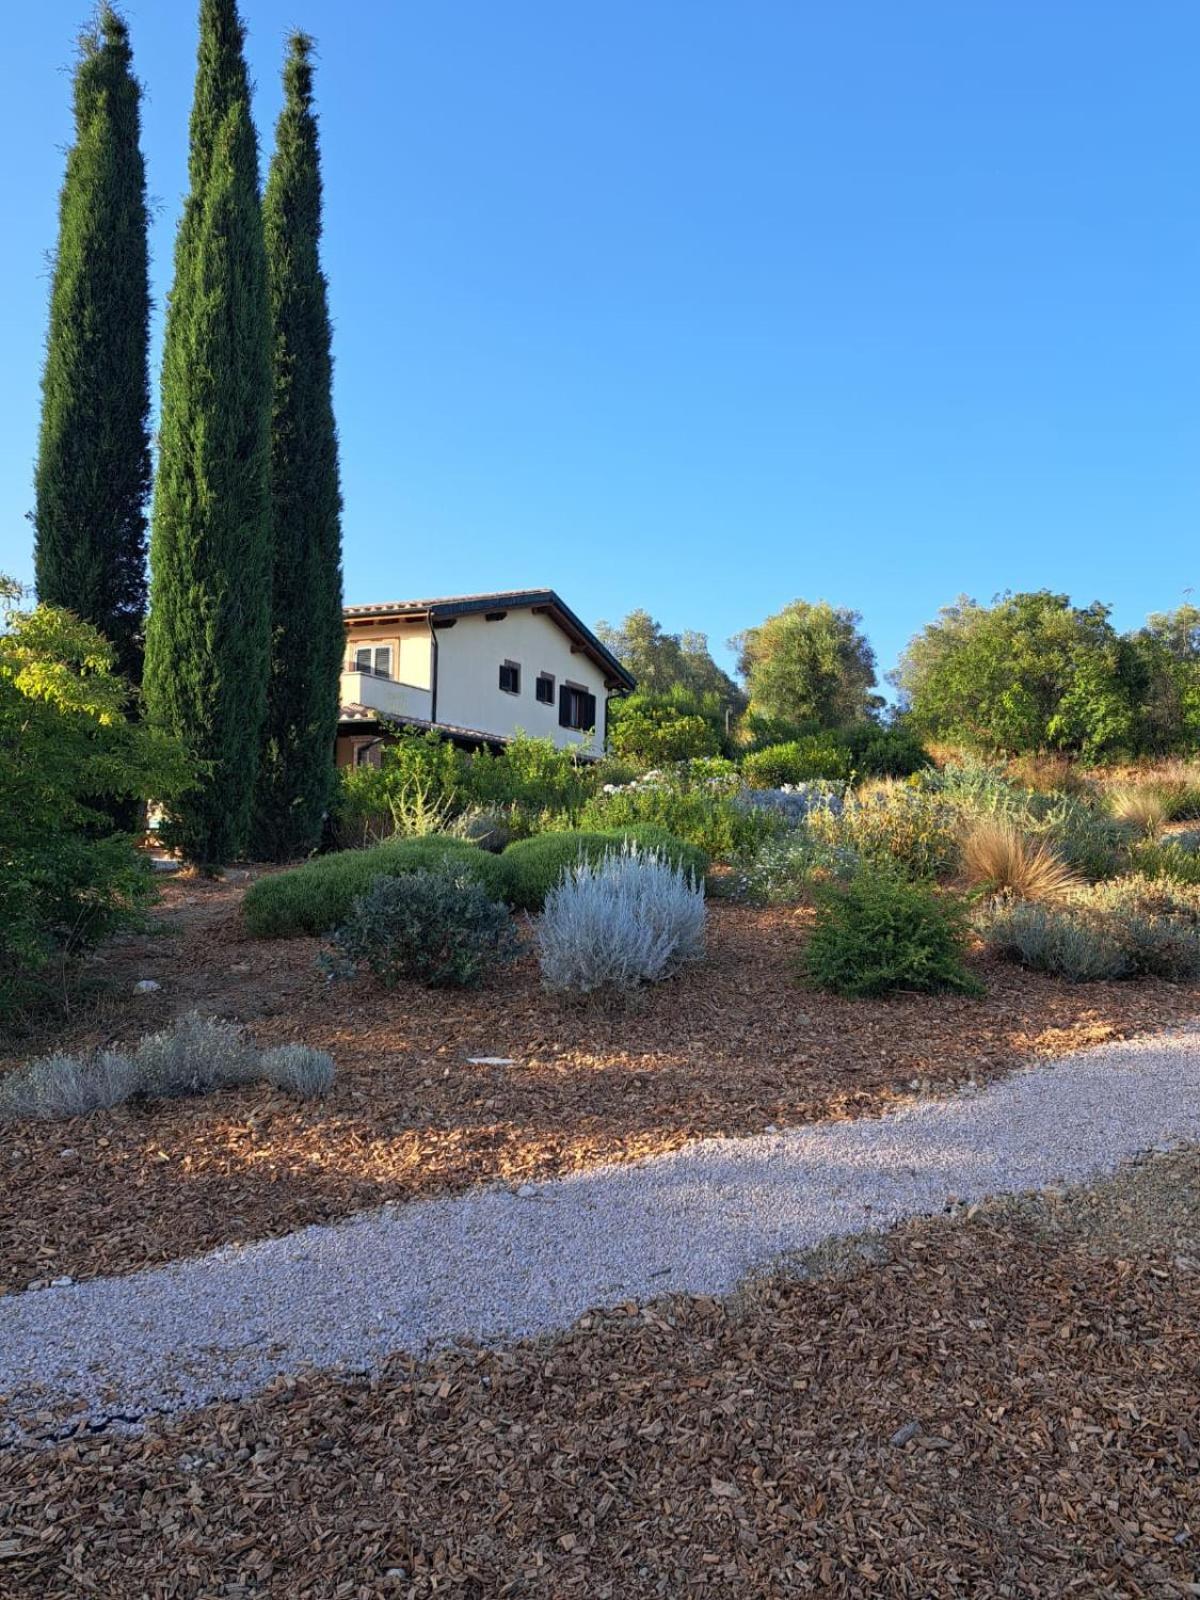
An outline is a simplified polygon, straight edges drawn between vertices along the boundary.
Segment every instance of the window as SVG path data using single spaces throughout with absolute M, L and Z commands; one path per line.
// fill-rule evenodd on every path
M 559 707 L 559 726 L 579 731 L 590 730 L 596 726 L 596 697 L 585 689 L 575 685 L 565 684 L 560 688 Z
M 499 674 L 499 687 L 501 691 L 515 695 L 520 694 L 520 665 L 515 662 L 506 660 L 500 665 Z
M 391 678 L 391 646 L 365 646 L 357 649 L 355 654 L 354 671 L 379 677 Z
M 536 681 L 536 698 L 539 703 L 553 705 L 555 698 L 555 676 L 545 673 L 540 673 Z

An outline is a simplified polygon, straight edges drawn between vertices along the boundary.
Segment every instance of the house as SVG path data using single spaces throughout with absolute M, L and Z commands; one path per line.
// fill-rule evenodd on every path
M 342 679 L 337 758 L 339 767 L 377 761 L 381 743 L 397 725 L 435 730 L 468 747 L 499 746 L 519 730 L 594 757 L 604 754 L 609 698 L 632 691 L 635 679 L 551 589 L 538 589 L 345 607 L 347 649 Z

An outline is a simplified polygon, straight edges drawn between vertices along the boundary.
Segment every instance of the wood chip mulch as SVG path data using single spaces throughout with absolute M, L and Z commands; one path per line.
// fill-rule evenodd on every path
M 80 1277 L 128 1271 L 242 1240 L 277 1235 L 392 1200 L 455 1190 L 483 1181 L 539 1179 L 604 1160 L 632 1160 L 706 1137 L 880 1112 L 914 1093 L 987 1080 L 1032 1057 L 1048 1056 L 1200 1015 L 1200 990 L 1154 982 L 1073 986 L 979 959 L 985 998 L 904 996 L 877 1002 L 848 1002 L 804 990 L 794 976 L 808 913 L 712 904 L 708 960 L 621 1010 L 575 1005 L 545 996 L 531 957 L 479 992 L 428 991 L 407 984 L 389 992 L 369 978 L 328 986 L 316 968 L 317 941 L 256 942 L 244 934 L 239 911 L 245 877 L 222 883 L 171 881 L 149 932 L 112 943 L 91 965 L 92 1000 L 68 1025 L 10 1045 L 0 1068 L 47 1049 L 131 1042 L 192 1007 L 245 1021 L 263 1045 L 298 1039 L 334 1054 L 338 1080 L 326 1101 L 304 1103 L 262 1088 L 122 1108 L 66 1123 L 24 1123 L 0 1147 L 0 1293 L 65 1274 Z M 158 993 L 135 997 L 133 983 L 148 977 L 162 984 Z M 471 1065 L 468 1057 L 510 1058 L 512 1065 Z
M 396 1359 L 372 1381 L 290 1380 L 252 1403 L 221 1405 L 133 1439 L 98 1438 L 0 1459 L 0 1593 L 15 1597 L 278 1597 L 282 1600 L 485 1600 L 508 1596 L 617 1600 L 698 1595 L 1000 1600 L 1172 1600 L 1200 1593 L 1200 1155 L 1157 1158 L 1087 1196 L 998 1204 L 827 1253 L 802 1270 L 754 1284 L 732 1302 L 679 1298 L 587 1316 L 563 1336 L 499 1351 L 462 1351 L 426 1365 Z

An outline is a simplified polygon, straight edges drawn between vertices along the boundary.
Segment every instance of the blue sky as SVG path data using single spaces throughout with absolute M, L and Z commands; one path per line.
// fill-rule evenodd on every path
M 539 1 L 243 0 L 265 164 L 278 103 L 278 69 L 287 27 L 300 23 L 317 36 L 327 198 L 325 260 L 331 283 L 345 498 L 346 594 L 352 602 L 548 583 L 589 620 L 645 605 L 671 629 L 700 628 L 717 644 L 797 595 L 857 607 L 886 669 L 911 633 L 954 595 L 1046 586 L 1112 602 L 1121 627 L 1180 601 L 1200 579 L 1200 13 L 1193 0 L 970 0 L 752 0 Z M 29 510 L 47 281 L 69 111 L 69 64 L 84 5 L 43 0 L 6 16 L 6 94 L 0 100 L 5 246 L 0 256 L 0 570 L 31 576 Z M 185 167 L 197 8 L 186 0 L 141 0 L 127 8 L 145 104 L 156 300 L 165 298 Z

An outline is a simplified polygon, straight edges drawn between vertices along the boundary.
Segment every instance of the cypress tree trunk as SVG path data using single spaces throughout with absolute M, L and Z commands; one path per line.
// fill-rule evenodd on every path
M 200 782 L 176 805 L 172 834 L 190 860 L 207 867 L 230 860 L 246 848 L 262 736 L 269 659 L 270 549 L 269 491 L 270 343 L 257 150 L 243 50 L 243 30 L 234 0 L 201 0 L 198 67 L 190 131 L 189 190 L 179 228 L 164 347 L 159 458 L 151 538 L 151 605 L 147 628 L 145 680 L 147 708 L 154 721 L 183 739 L 200 766 Z
M 40 600 L 69 609 L 100 629 L 115 647 L 120 670 L 137 682 L 141 676 L 141 634 L 145 604 L 145 508 L 150 486 L 148 340 L 149 298 L 145 170 L 140 148 L 140 88 L 131 71 L 132 56 L 125 22 L 106 4 L 83 39 L 74 81 L 75 139 L 67 157 L 51 296 L 34 509 L 36 586 Z
M 292 36 L 284 74 L 285 97 L 263 203 L 273 347 L 273 399 L 271 449 L 271 489 L 274 559 L 272 587 L 272 652 L 266 729 L 253 835 L 255 853 L 278 861 L 308 852 L 319 842 L 323 817 L 332 796 L 341 664 L 344 652 L 338 447 L 332 403 L 331 335 L 326 281 L 320 265 L 321 189 L 317 125 L 312 106 L 311 39 L 299 32 Z

